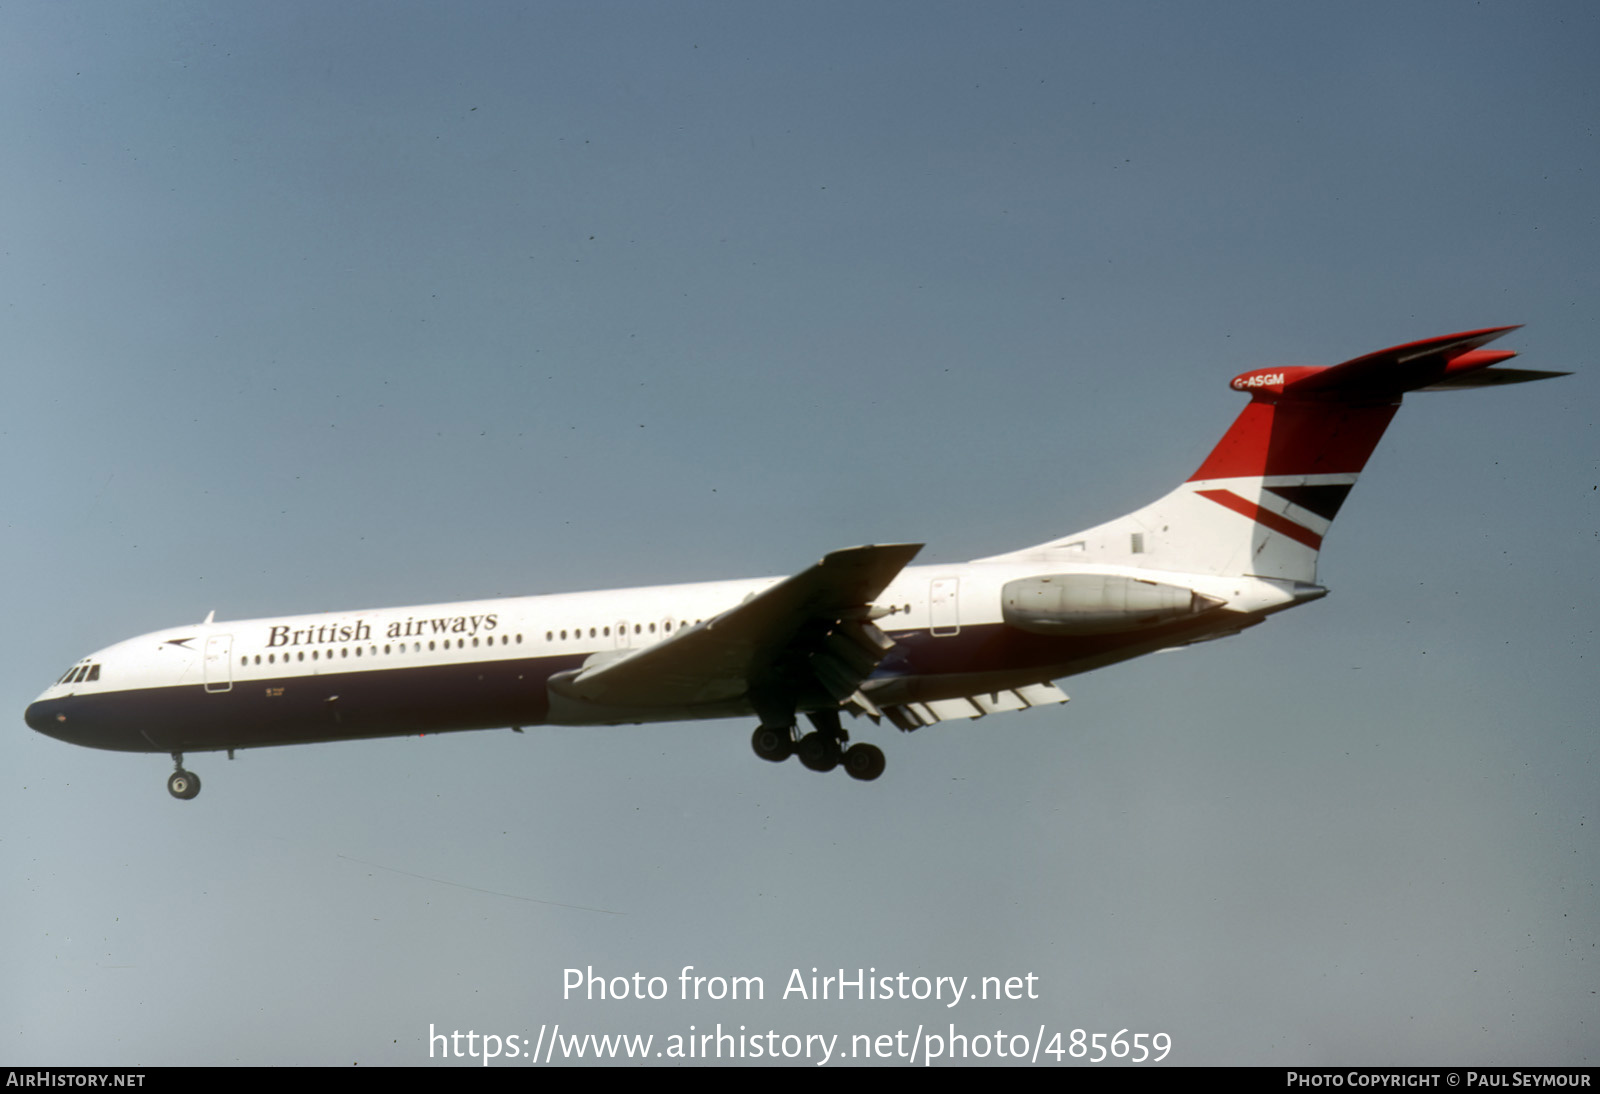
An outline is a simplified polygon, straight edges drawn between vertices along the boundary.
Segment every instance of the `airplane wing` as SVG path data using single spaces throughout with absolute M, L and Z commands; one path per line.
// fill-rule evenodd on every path
M 739 605 L 657 644 L 606 659 L 598 655 L 582 668 L 551 678 L 552 707 L 564 700 L 591 707 L 597 713 L 673 709 L 689 710 L 771 690 L 794 692 L 814 683 L 841 701 L 852 696 L 893 644 L 870 620 L 872 603 L 921 549 L 921 544 L 864 545 L 832 552 L 814 566 L 751 597 Z

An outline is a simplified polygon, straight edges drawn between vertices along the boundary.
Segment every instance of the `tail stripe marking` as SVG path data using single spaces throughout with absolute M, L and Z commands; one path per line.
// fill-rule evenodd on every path
M 1225 507 L 1314 550 L 1320 549 L 1323 537 L 1308 529 L 1229 490 L 1214 489 L 1195 491 L 1198 495 Z
M 1333 520 L 1351 489 L 1351 483 L 1318 485 L 1264 485 L 1265 489 L 1304 509 L 1329 521 Z

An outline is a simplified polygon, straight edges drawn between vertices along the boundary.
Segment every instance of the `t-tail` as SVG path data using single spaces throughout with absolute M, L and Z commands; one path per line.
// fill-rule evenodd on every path
M 1319 550 L 1332 522 L 1407 392 L 1446 390 L 1524 382 L 1567 374 L 1496 367 L 1515 356 L 1514 352 L 1481 348 L 1517 327 L 1507 326 L 1459 333 L 1385 349 L 1332 366 L 1261 368 L 1232 378 L 1231 387 L 1252 399 L 1201 465 L 1179 488 L 1140 510 L 1092 529 L 1000 557 L 1111 565 L 1222 576 L 1245 575 L 1314 586 Z

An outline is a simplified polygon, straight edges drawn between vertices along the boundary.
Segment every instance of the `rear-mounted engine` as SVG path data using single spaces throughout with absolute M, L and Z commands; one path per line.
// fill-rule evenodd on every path
M 1102 634 L 1147 628 L 1209 612 L 1223 605 L 1223 601 L 1180 586 L 1112 574 L 1059 574 L 1015 580 L 1003 586 L 1002 595 L 1003 621 L 1021 630 L 1043 634 Z

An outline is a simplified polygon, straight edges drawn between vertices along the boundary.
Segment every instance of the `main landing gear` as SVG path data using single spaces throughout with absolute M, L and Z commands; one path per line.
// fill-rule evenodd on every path
M 752 736 L 752 748 L 760 758 L 774 762 L 784 761 L 791 755 L 798 755 L 802 764 L 811 770 L 825 772 L 842 766 L 851 777 L 865 781 L 874 780 L 882 774 L 887 763 L 880 748 L 860 742 L 845 749 L 849 734 L 841 727 L 838 710 L 807 713 L 814 729 L 795 740 L 793 726 L 760 725 Z
M 172 755 L 177 770 L 167 779 L 167 787 L 171 795 L 182 800 L 191 800 L 199 794 L 201 787 L 199 776 L 185 770 L 182 765 L 182 754 L 175 751 Z

